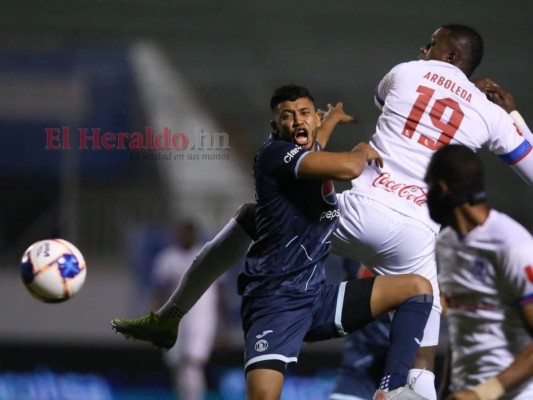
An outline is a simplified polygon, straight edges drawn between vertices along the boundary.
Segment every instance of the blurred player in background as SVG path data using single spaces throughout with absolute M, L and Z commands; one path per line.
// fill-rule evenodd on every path
M 218 301 L 217 284 L 210 287 L 182 320 L 180 324 L 180 334 L 174 346 L 167 352 L 163 352 L 163 358 L 171 373 L 175 389 L 180 400 L 203 400 L 207 393 L 205 374 L 205 367 L 211 355 L 215 340 L 218 314 Z M 181 221 L 176 225 L 174 235 L 174 243 L 162 251 L 154 260 L 152 275 L 152 282 L 154 293 L 154 305 L 158 307 L 165 302 L 168 297 L 174 290 L 179 281 L 201 249 L 198 240 L 197 225 L 190 221 Z
M 451 352 L 451 394 L 447 400 L 458 400 L 533 399 L 533 341 L 531 335 L 533 331 L 533 236 L 516 221 L 487 205 L 482 166 L 478 156 L 465 146 L 453 145 L 439 149 L 432 157 L 426 177 L 428 185 L 428 205 L 431 216 L 437 223 L 447 226 L 439 235 L 436 247 L 439 281 L 446 304 Z
M 332 238 L 333 252 L 346 258 L 359 260 L 379 274 L 392 275 L 403 273 L 417 273 L 432 281 L 434 295 L 438 292 L 434 247 L 439 225 L 430 219 L 426 204 L 426 185 L 423 180 L 431 155 L 441 147 L 451 143 L 459 143 L 476 150 L 485 145 L 531 185 L 533 181 L 533 156 L 530 141 L 533 136 L 523 121 L 514 119 L 490 100 L 468 79 L 481 61 L 483 53 L 483 39 L 474 29 L 460 25 L 445 25 L 434 32 L 429 45 L 423 48 L 424 59 L 400 64 L 393 68 L 378 85 L 375 95 L 376 104 L 382 111 L 370 144 L 384 156 L 385 168 L 381 170 L 374 167 L 366 168 L 358 179 L 354 180 L 352 189 L 339 194 L 340 223 Z M 129 326 L 143 327 L 139 339 L 157 342 L 160 337 L 172 338 L 182 315 L 194 304 L 196 297 L 216 278 L 240 258 L 249 244 L 248 232 L 253 232 L 253 218 L 245 214 L 253 207 L 247 206 L 203 249 L 197 262 L 193 264 L 175 292 L 166 304 L 156 313 L 159 318 L 131 320 Z M 417 392 L 432 400 L 436 399 L 433 371 L 439 332 L 441 306 L 437 295 L 426 329 L 419 354 L 408 377 Z M 322 143 L 328 142 L 326 135 L 317 139 Z M 128 334 L 129 328 L 118 327 Z

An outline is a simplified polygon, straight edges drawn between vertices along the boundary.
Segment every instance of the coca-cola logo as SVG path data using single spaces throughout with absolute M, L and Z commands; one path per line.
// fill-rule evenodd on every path
M 388 192 L 396 194 L 399 197 L 412 202 L 418 206 L 423 206 L 427 201 L 425 189 L 417 185 L 401 183 L 395 181 L 391 179 L 391 174 L 387 172 L 383 172 L 372 182 L 372 186 L 382 189 Z

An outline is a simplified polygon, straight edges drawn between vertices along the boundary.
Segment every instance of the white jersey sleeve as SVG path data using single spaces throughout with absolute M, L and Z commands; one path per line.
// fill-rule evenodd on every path
M 515 124 L 518 129 L 522 134 L 527 141 L 533 144 L 533 134 L 523 118 L 517 110 L 510 112 L 509 115 L 513 120 Z
M 510 116 L 500 107 L 496 106 L 492 115 L 490 129 L 491 127 L 491 134 L 487 143 L 488 148 L 496 154 L 529 184 L 533 184 L 533 149 L 529 141 L 525 138 L 522 130 L 518 127 Z
M 378 109 L 381 111 L 385 103 L 385 100 L 389 92 L 394 81 L 394 75 L 396 67 L 388 73 L 385 76 L 380 82 L 376 88 L 374 94 L 374 102 Z
M 533 185 L 533 156 L 532 147 L 530 143 L 526 140 L 524 140 L 521 145 L 512 152 L 507 154 L 500 155 L 500 158 L 509 165 L 514 172 L 518 175 L 529 185 Z
M 504 278 L 504 284 L 507 284 L 509 289 L 514 295 L 517 306 L 522 306 L 533 303 L 533 253 L 532 249 L 533 243 L 530 236 L 527 232 L 518 232 L 514 231 L 512 234 L 513 239 L 509 239 L 512 243 L 502 249 L 502 264 L 505 268 L 501 271 Z M 521 240 L 519 236 L 523 236 L 526 240 Z
M 530 185 L 533 185 L 533 157 L 529 156 L 530 157 L 524 157 L 511 165 L 511 168 L 525 181 Z M 522 117 L 517 111 L 514 111 L 509 114 L 513 120 L 516 127 L 518 131 L 529 143 L 533 144 L 533 134 Z

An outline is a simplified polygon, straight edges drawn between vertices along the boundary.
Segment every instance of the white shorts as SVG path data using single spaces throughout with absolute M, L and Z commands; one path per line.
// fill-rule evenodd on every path
M 437 279 L 437 270 L 434 250 L 437 233 L 423 222 L 394 210 L 380 202 L 350 191 L 345 191 L 337 195 L 339 202 L 340 215 L 339 225 L 332 237 L 332 252 L 337 255 L 358 261 L 371 268 L 375 273 L 383 275 L 393 275 L 410 273 L 421 275 L 431 282 L 433 288 L 434 304 L 424 334 L 422 346 L 432 346 L 437 345 L 439 336 L 441 307 L 439 289 Z

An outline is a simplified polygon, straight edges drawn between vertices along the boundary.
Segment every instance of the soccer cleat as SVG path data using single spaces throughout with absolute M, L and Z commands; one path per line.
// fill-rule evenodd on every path
M 374 395 L 372 400 L 429 400 L 415 392 L 407 385 L 405 385 L 394 390 L 386 392 L 382 390 L 377 390 Z
M 150 313 L 142 317 L 134 319 L 121 319 L 117 318 L 113 319 L 111 323 L 114 330 L 123 335 L 128 339 L 140 340 L 149 342 L 158 347 L 169 349 L 173 347 L 177 339 L 179 319 L 169 318 L 163 317 L 151 311 Z

